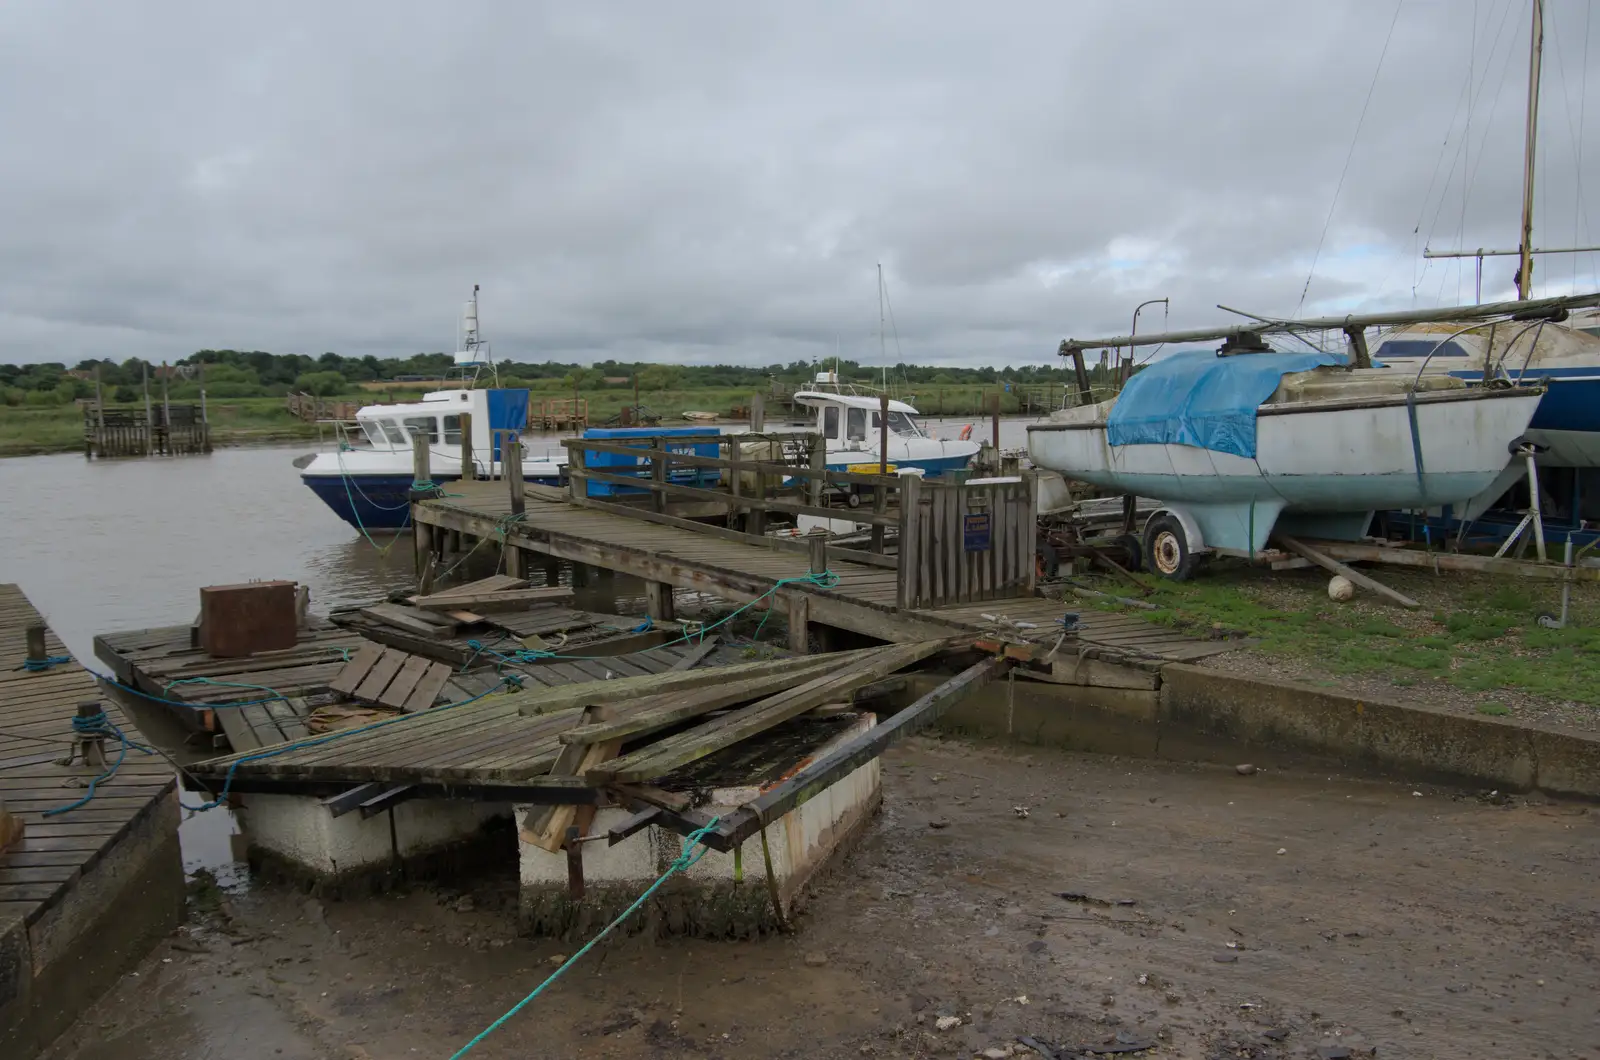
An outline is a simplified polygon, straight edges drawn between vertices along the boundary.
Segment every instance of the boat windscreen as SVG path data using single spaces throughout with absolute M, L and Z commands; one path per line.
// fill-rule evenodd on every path
M 923 433 L 920 426 L 914 418 L 908 414 L 900 411 L 889 411 L 888 416 L 888 427 L 893 434 L 907 436 L 922 437 Z M 879 412 L 872 412 L 872 428 L 874 432 L 880 430 Z

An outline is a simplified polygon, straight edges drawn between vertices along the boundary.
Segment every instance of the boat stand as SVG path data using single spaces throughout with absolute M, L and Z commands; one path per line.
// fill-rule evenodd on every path
M 1494 554 L 1494 558 L 1503 558 L 1512 545 L 1532 526 L 1538 561 L 1542 563 L 1548 561 L 1544 536 L 1539 482 L 1537 472 L 1535 448 L 1526 444 L 1518 448 L 1519 455 L 1525 456 L 1530 494 L 1530 506 L 1520 521 Z M 1517 558 L 1521 558 L 1526 548 L 1526 540 L 1518 548 Z

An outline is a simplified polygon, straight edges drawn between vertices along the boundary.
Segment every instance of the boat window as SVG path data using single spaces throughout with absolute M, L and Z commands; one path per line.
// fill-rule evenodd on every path
M 1441 346 L 1437 340 L 1417 339 L 1389 340 L 1380 345 L 1374 355 L 1380 358 L 1425 358 L 1432 352 L 1434 357 L 1468 357 L 1467 351 L 1454 340 L 1445 341 Z M 1433 351 L 1438 346 L 1437 352 Z
M 847 441 L 864 441 L 866 437 L 866 410 L 859 408 L 849 408 L 847 412 Z
M 443 440 L 446 445 L 459 445 L 461 441 L 461 417 L 457 414 L 443 416 Z
M 427 437 L 431 445 L 439 442 L 438 420 L 430 416 L 415 416 L 406 418 L 401 422 L 411 436 L 420 435 Z
M 376 421 L 370 420 L 358 420 L 358 424 L 370 443 L 375 446 L 380 446 L 384 444 L 383 434 Z
M 823 409 L 823 435 L 830 439 L 837 439 L 839 427 L 839 407 L 830 405 Z
M 891 432 L 897 435 L 907 435 L 920 437 L 922 433 L 915 420 L 905 413 L 898 411 L 889 411 L 888 416 L 888 425 Z M 879 412 L 873 411 L 871 422 L 871 428 L 874 434 L 878 433 L 881 429 Z
M 377 421 L 381 426 L 390 444 L 398 446 L 406 446 L 410 444 L 408 437 L 395 420 L 385 420 Z

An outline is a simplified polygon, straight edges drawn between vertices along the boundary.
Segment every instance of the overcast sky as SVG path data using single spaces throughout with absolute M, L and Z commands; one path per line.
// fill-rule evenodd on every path
M 203 347 L 391 355 L 453 348 L 461 301 L 480 283 L 484 329 L 500 358 L 765 363 L 832 354 L 878 360 L 877 263 L 882 262 L 904 360 L 962 364 L 1045 363 L 1062 337 L 1125 332 L 1136 302 L 1170 296 L 1172 327 L 1222 322 L 1217 302 L 1269 315 L 1296 311 L 1347 157 L 1351 157 L 1303 312 L 1472 301 L 1473 264 L 1423 263 L 1421 247 L 1517 245 L 1530 0 L 1405 0 L 1352 155 L 1350 145 L 1396 10 L 1393 0 L 1331 2 L 675 3 L 86 3 L 16 0 L 0 6 L 0 360 L 175 359 Z M 1566 246 L 1600 239 L 1600 208 L 1578 210 L 1580 158 L 1600 155 L 1582 100 L 1600 93 L 1600 46 L 1587 48 L 1585 0 L 1548 0 L 1536 244 Z M 1538 293 L 1561 293 L 1574 283 L 1573 257 L 1541 260 Z M 1510 292 L 1514 258 L 1485 263 L 1485 299 Z M 1600 263 L 1577 258 L 1576 286 L 1594 288 Z M 1160 305 L 1144 311 L 1141 332 L 1164 324 Z

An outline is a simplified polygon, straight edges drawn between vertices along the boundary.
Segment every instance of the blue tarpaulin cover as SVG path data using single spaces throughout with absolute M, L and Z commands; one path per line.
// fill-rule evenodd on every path
M 1311 351 L 1287 353 L 1244 353 L 1221 358 L 1211 351 L 1177 352 L 1134 374 L 1123 389 L 1107 421 L 1107 441 L 1114 446 L 1134 444 L 1182 444 L 1254 459 L 1256 452 L 1256 408 L 1274 393 L 1284 375 L 1308 370 L 1317 366 L 1345 364 L 1341 356 Z
M 493 460 L 501 459 L 499 436 L 492 432 L 503 430 L 523 431 L 527 425 L 529 398 L 530 391 L 526 389 L 490 389 L 486 391 L 491 441 L 493 449 Z

